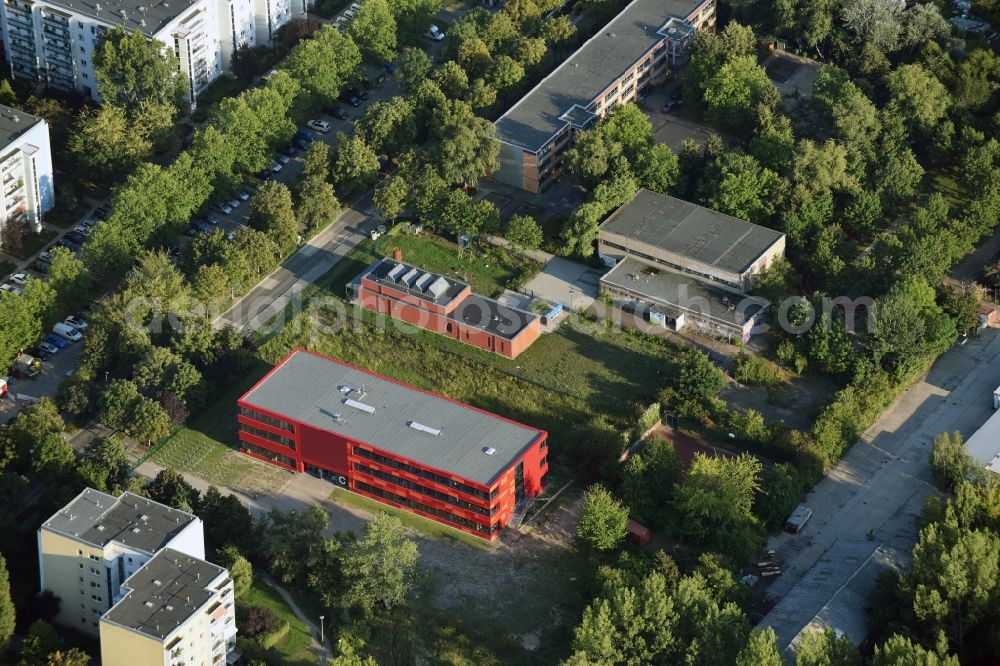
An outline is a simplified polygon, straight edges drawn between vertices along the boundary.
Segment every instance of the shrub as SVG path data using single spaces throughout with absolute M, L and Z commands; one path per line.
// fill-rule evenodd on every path
M 787 375 L 785 371 L 774 363 L 755 354 L 749 354 L 742 350 L 734 359 L 732 369 L 732 376 L 741 383 L 771 387 L 787 382 Z
M 279 619 L 271 609 L 265 607 L 255 606 L 250 606 L 243 609 L 239 632 L 243 635 L 249 637 L 255 637 L 272 632 L 279 628 Z

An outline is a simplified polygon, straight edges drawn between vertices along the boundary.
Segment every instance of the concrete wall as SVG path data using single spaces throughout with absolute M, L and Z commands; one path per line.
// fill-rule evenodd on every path
M 135 666 L 139 664 L 146 666 L 166 666 L 169 662 L 162 643 L 130 629 L 104 621 L 100 625 L 101 666 Z
M 72 538 L 41 528 L 38 533 L 39 561 L 41 591 L 48 590 L 62 600 L 56 622 L 90 636 L 97 636 L 99 617 L 111 606 L 112 594 L 117 590 L 109 590 L 103 549 L 78 542 Z M 100 601 L 93 599 L 95 595 L 100 597 Z

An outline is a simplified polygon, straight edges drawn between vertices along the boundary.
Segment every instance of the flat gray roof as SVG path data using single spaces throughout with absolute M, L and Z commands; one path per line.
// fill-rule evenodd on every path
M 202 609 L 214 597 L 214 591 L 208 587 L 213 581 L 226 572 L 225 568 L 168 548 L 158 553 L 126 580 L 123 586 L 129 590 L 101 619 L 129 628 L 162 641 L 181 625 Z
M 1000 475 L 1000 411 L 992 415 L 966 442 L 967 452 L 989 470 Z
M 361 442 L 487 487 L 528 448 L 543 432 L 490 413 L 346 364 L 322 355 L 297 349 L 242 398 L 243 403 Z M 441 431 L 436 435 L 418 429 L 414 424 Z M 364 407 L 351 406 L 347 401 L 354 401 Z M 484 452 L 488 448 L 496 450 L 491 456 Z
M 506 305 L 496 300 L 472 293 L 461 301 L 449 317 L 470 326 L 475 326 L 492 334 L 508 339 L 514 339 L 529 323 L 538 318 L 535 314 Z
M 677 308 L 686 312 L 696 312 L 732 326 L 741 327 L 754 315 L 762 308 L 758 301 L 749 301 L 742 313 L 738 306 L 744 298 L 727 291 L 711 288 L 705 283 L 693 278 L 661 268 L 652 267 L 632 257 L 626 257 L 601 278 L 602 282 L 645 296 L 652 302 L 662 303 L 669 308 Z
M 614 81 L 665 37 L 658 32 L 670 18 L 686 19 L 705 0 L 633 0 L 622 12 L 591 38 L 495 122 L 496 136 L 502 141 L 536 152 L 569 122 L 563 117 L 575 104 L 585 108 Z
M 742 274 L 762 255 L 783 237 L 782 233 L 673 197 L 656 193 L 646 189 L 640 189 L 633 199 L 616 210 L 600 227 L 600 232 L 612 233 L 642 243 L 730 272 Z
M 26 112 L 3 105 L 0 105 L 0 150 L 4 150 L 18 139 L 23 134 L 41 121 L 41 119 Z
M 89 17 L 109 25 L 120 26 L 131 32 L 139 32 L 152 37 L 170 22 L 197 4 L 199 0 L 45 0 L 42 4 Z M 173 43 L 167 45 L 173 50 Z
M 362 276 L 372 281 L 406 293 L 420 299 L 443 306 L 449 303 L 468 286 L 463 282 L 443 276 L 388 258 L 383 258 L 373 263 Z
M 191 514 L 181 511 L 127 491 L 118 498 L 88 487 L 63 508 L 42 524 L 41 529 L 47 529 L 102 548 L 112 541 L 117 542 L 146 553 L 154 553 L 197 518 Z

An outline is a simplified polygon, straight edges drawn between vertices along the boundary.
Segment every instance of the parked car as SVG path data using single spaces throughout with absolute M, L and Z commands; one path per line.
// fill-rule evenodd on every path
M 72 239 L 67 237 L 62 238 L 54 244 L 58 247 L 64 247 L 73 252 L 77 252 L 80 248 L 80 244 L 76 242 Z
M 39 259 L 32 263 L 31 269 L 43 275 L 49 274 L 50 267 L 49 263 L 42 261 Z
M 279 155 L 275 158 L 279 163 L 283 165 L 287 165 L 291 160 L 291 158 L 285 155 Z
M 72 231 L 65 234 L 64 238 L 68 239 L 77 244 L 81 245 L 86 242 L 86 237 L 84 234 L 74 231 Z
M 101 221 L 94 217 L 87 217 L 82 220 L 81 224 L 87 228 L 91 229 L 97 225 Z
M 65 318 L 64 321 L 67 324 L 81 331 L 85 331 L 90 325 L 81 317 L 76 315 L 70 315 Z
M 64 349 L 68 346 L 68 342 L 64 339 L 58 335 L 54 333 L 49 333 L 44 339 L 43 341 L 55 346 L 59 349 Z
M 293 145 L 279 147 L 278 151 L 280 154 L 289 156 L 290 157 L 294 157 L 298 152 L 297 148 Z
M 328 121 L 322 120 L 314 120 L 316 119 L 307 121 L 307 126 L 314 130 L 325 134 L 330 131 L 331 125 Z
M 19 379 L 35 379 L 41 372 L 41 362 L 37 359 L 30 355 L 25 353 L 19 353 L 15 359 L 14 365 L 11 369 L 11 375 Z
M 39 254 L 38 260 L 48 264 L 52 263 L 52 257 L 49 251 L 44 251 Z
M 47 358 L 43 357 L 42 354 L 46 354 L 50 357 L 58 352 L 60 348 L 50 342 L 46 339 L 47 340 L 40 341 L 38 345 L 40 351 L 39 358 L 42 358 L 42 360 L 47 360 Z
M 23 273 L 17 273 L 10 276 L 10 280 L 16 284 L 20 285 L 24 285 L 28 278 L 27 274 Z
M 64 322 L 59 322 L 54 325 L 52 331 L 59 336 L 71 341 L 78 341 L 82 339 L 82 333 L 74 327 Z
M 324 106 L 323 111 L 332 117 L 338 120 L 347 120 L 349 117 L 347 113 L 338 105 L 329 105 L 325 107 Z
M 431 24 L 426 35 L 427 37 L 436 41 L 442 41 L 445 37 L 444 33 L 435 25 Z
M 670 113 L 682 107 L 684 101 L 677 99 L 670 99 L 664 106 L 662 110 L 663 113 Z
M 308 129 L 304 128 L 300 128 L 293 137 L 293 141 L 300 142 L 302 141 L 307 142 L 312 142 L 318 140 L 318 135 Z
M 350 24 L 350 20 L 343 16 L 338 16 L 336 19 L 335 24 L 338 28 L 342 30 L 346 30 Z
M 271 172 L 276 173 L 280 172 L 283 168 L 283 165 L 277 161 L 271 161 L 270 168 Z
M 235 209 L 239 207 L 241 203 L 238 197 L 232 196 L 226 201 L 231 208 Z
M 348 21 L 352 21 L 355 17 L 355 12 L 354 12 L 350 10 L 346 10 L 342 13 L 342 17 L 348 20 Z
M 347 90 L 348 93 L 357 97 L 360 101 L 364 101 L 368 99 L 368 96 L 366 92 L 356 87 L 352 87 Z
M 10 293 L 19 296 L 23 295 L 23 290 L 16 286 L 12 285 L 8 283 L 0 284 L 0 291 Z
M 243 201 L 248 201 L 251 197 L 250 193 L 245 190 L 240 190 L 237 194 L 238 198 Z
M 216 209 L 227 215 L 233 212 L 232 208 L 227 202 L 223 201 L 215 204 Z
M 361 102 L 360 98 L 355 94 L 351 93 L 349 90 L 345 90 L 340 94 L 339 98 L 341 101 L 354 107 L 358 107 Z
M 90 231 L 90 227 L 82 223 L 75 225 L 72 229 L 72 231 L 83 235 L 87 235 Z
M 208 213 L 205 217 L 206 221 L 213 226 L 217 226 L 220 222 L 219 218 L 213 213 Z
M 353 2 L 350 7 L 352 11 L 356 12 L 360 11 L 362 7 L 359 3 L 355 2 Z
M 212 227 L 207 223 L 203 221 L 199 220 L 193 220 L 191 223 L 190 228 L 194 229 L 196 232 L 207 233 L 211 233 Z

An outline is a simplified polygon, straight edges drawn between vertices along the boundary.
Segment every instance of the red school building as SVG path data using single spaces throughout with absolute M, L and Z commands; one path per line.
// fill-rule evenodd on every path
M 547 433 L 485 411 L 307 350 L 295 350 L 237 401 L 240 451 L 293 471 L 309 473 L 366 496 L 487 539 L 493 539 L 510 520 L 518 504 L 540 494 L 547 481 Z
M 495 300 L 473 293 L 467 284 L 447 277 L 428 272 L 393 259 L 384 258 L 373 263 L 347 287 L 348 300 L 370 310 L 509 358 L 515 358 L 541 336 L 541 319 L 535 314 L 506 305 Z

